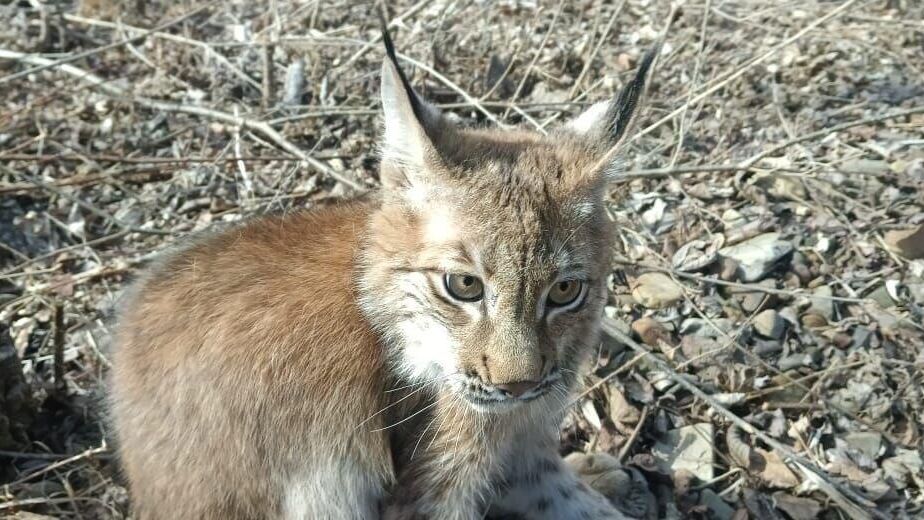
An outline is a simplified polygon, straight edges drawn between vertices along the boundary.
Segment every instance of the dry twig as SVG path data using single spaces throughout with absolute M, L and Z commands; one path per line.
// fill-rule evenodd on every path
M 358 191 L 364 191 L 364 187 L 355 181 L 343 175 L 302 151 L 265 122 L 253 120 L 204 107 L 186 105 L 134 96 L 97 76 L 70 65 L 55 64 L 61 71 L 90 84 L 110 96 L 121 99 L 126 99 L 135 104 L 153 110 L 182 113 L 199 116 L 248 129 L 263 135 L 282 149 L 292 154 L 322 173 Z M 7 50 L 0 49 L 0 59 L 12 59 L 39 65 L 51 65 L 52 60 Z
M 812 480 L 824 482 L 827 486 L 821 490 L 835 490 L 851 501 L 841 506 L 856 520 L 873 518 L 887 520 L 887 516 L 875 510 L 875 505 L 860 494 L 836 482 L 821 468 L 783 444 L 736 415 L 674 370 L 669 364 L 653 354 L 649 350 L 626 335 L 608 318 L 604 318 L 603 331 L 614 339 L 626 345 L 633 350 L 642 354 L 660 370 L 669 375 L 672 380 L 689 392 L 709 405 L 711 409 L 720 414 L 747 433 L 756 437 L 773 449 L 788 462 L 803 471 L 814 476 Z

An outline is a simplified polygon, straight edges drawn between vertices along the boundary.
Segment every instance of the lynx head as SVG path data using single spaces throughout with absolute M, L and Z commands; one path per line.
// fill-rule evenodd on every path
M 381 142 L 381 205 L 371 219 L 361 257 L 359 292 L 364 313 L 387 342 L 393 366 L 404 378 L 449 390 L 481 411 L 500 411 L 544 396 L 552 391 L 567 391 L 575 380 L 579 364 L 596 345 L 611 260 L 610 226 L 604 204 L 608 175 L 612 174 L 613 153 L 626 134 L 656 51 L 646 55 L 635 77 L 616 99 L 596 105 L 548 136 L 523 131 L 475 130 L 457 127 L 414 91 L 400 68 L 386 32 L 386 56 L 380 81 L 385 126 Z

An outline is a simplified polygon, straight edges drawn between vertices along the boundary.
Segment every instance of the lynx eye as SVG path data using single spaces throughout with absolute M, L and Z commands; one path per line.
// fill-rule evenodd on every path
M 573 303 L 582 295 L 584 282 L 576 280 L 564 280 L 555 283 L 549 291 L 547 298 L 549 305 L 556 307 L 562 307 Z
M 484 291 L 483 282 L 478 278 L 474 276 L 465 274 L 446 274 L 444 278 L 444 284 L 447 291 L 452 297 L 458 300 L 468 302 L 478 301 L 483 297 Z

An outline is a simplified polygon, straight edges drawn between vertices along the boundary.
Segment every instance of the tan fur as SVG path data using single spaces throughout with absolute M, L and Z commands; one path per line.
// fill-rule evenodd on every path
M 352 294 L 352 266 L 358 238 L 371 204 L 357 203 L 288 217 L 265 217 L 206 240 L 172 256 L 137 289 L 137 298 L 125 309 L 118 332 L 113 379 L 113 408 L 123 465 L 132 487 L 136 507 L 142 518 L 271 518 L 281 505 L 280 489 L 308 457 L 319 456 L 352 457 L 371 473 L 386 481 L 391 473 L 385 434 L 355 428 L 358 422 L 384 406 L 383 353 L 356 308 Z M 380 424 L 384 418 L 373 418 L 371 425 Z
M 551 136 L 454 128 L 429 106 L 421 106 L 392 62 L 382 70 L 386 124 L 382 168 L 383 192 L 334 207 L 259 218 L 197 240 L 152 267 L 132 291 L 120 316 L 112 380 L 112 415 L 120 452 L 137 514 L 142 519 L 371 518 L 479 519 L 488 511 L 545 518 L 623 518 L 603 497 L 582 485 L 557 456 L 557 427 L 580 366 L 596 343 L 609 268 L 611 239 L 602 200 L 605 178 L 594 166 L 607 150 L 605 141 L 563 130 Z M 441 285 L 445 273 L 472 274 L 485 282 L 485 298 L 472 304 L 455 301 Z M 571 308 L 556 311 L 545 299 L 551 286 L 561 280 L 582 280 L 587 294 Z M 532 389 L 521 395 L 504 391 L 513 383 Z

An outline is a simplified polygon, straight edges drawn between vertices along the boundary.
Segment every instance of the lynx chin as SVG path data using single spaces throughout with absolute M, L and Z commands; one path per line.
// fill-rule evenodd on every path
M 200 237 L 162 256 L 129 291 L 119 313 L 111 388 L 112 423 L 137 519 L 455 519 L 508 518 L 569 520 L 626 518 L 610 500 L 583 482 L 558 454 L 558 429 L 583 363 L 596 346 L 610 263 L 611 236 L 603 200 L 619 146 L 630 127 L 657 49 L 644 56 L 634 77 L 616 98 L 596 105 L 546 136 L 531 132 L 460 128 L 417 94 L 400 68 L 387 32 L 382 75 L 381 189 L 348 202 L 279 216 L 262 216 Z

